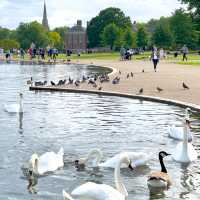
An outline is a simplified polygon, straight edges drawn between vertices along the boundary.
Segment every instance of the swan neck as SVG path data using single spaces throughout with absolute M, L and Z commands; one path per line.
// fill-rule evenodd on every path
M 127 192 L 122 180 L 121 176 L 120 175 L 120 170 L 122 162 L 119 162 L 116 166 L 115 168 L 114 175 L 116 189 L 122 194 L 126 196 L 127 196 Z
M 159 159 L 161 167 L 161 172 L 166 173 L 167 173 L 167 170 L 165 166 L 163 161 L 163 157 L 159 155 Z
M 189 129 L 186 123 L 184 126 L 184 133 L 183 146 L 183 150 L 187 152 L 188 146 L 188 135 Z

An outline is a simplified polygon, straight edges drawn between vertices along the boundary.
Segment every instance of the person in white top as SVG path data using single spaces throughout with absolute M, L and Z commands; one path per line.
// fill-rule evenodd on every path
M 151 56 L 152 61 L 153 61 L 154 69 L 155 73 L 157 70 L 157 65 L 159 61 L 159 53 L 156 47 L 153 47 L 152 53 Z

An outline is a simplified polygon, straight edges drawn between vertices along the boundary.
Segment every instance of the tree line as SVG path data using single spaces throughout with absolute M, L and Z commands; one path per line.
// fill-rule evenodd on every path
M 91 19 L 87 26 L 88 48 L 105 47 L 109 47 L 113 50 L 116 50 L 122 47 L 129 48 L 137 48 L 150 47 L 153 45 L 167 49 L 176 49 L 181 47 L 185 44 L 192 49 L 198 49 L 200 46 L 200 1 L 192 0 L 179 0 L 188 5 L 188 10 L 178 9 L 174 11 L 170 17 L 162 17 L 159 19 L 152 19 L 145 23 L 132 23 L 130 17 L 126 16 L 120 9 L 111 7 L 103 10 L 95 17 Z M 65 43 L 68 27 L 58 27 L 51 31 L 48 31 L 39 23 L 35 21 L 28 23 L 21 23 L 15 31 L 0 27 L 0 46 L 5 49 L 18 48 L 28 49 L 33 42 L 37 48 L 44 48 L 48 46 L 61 50 L 65 48 Z

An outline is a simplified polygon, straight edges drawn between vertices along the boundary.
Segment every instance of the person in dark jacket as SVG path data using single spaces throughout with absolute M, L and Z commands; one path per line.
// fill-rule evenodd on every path
M 152 50 L 151 58 L 154 66 L 154 70 L 156 73 L 157 69 L 157 66 L 159 62 L 159 52 L 155 46 L 154 46 Z

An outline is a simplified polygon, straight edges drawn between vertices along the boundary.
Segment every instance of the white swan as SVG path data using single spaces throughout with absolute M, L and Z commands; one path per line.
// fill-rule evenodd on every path
M 19 103 L 17 104 L 9 104 L 11 105 L 4 104 L 4 110 L 9 113 L 23 113 L 23 95 L 21 92 L 19 95 Z
M 177 127 L 174 125 L 173 125 L 168 128 L 169 136 L 170 137 L 177 140 L 182 140 L 183 142 L 184 138 L 184 128 L 182 127 Z M 189 116 L 190 108 L 186 108 L 185 111 L 185 119 L 186 117 L 189 121 L 190 115 Z M 192 133 L 189 130 L 188 137 L 188 142 L 191 142 L 193 139 Z M 184 121 L 183 124 L 184 126 Z
M 190 143 L 188 143 L 188 135 L 190 124 L 189 120 L 185 119 L 184 126 L 184 138 L 183 142 L 179 142 L 175 149 L 175 150 L 172 156 L 175 161 L 183 163 L 188 163 L 193 161 L 197 159 L 197 153 L 192 144 Z
M 120 175 L 120 168 L 123 163 L 124 163 L 129 166 L 129 168 L 133 170 L 132 165 L 131 167 L 131 162 L 127 155 L 123 154 L 118 161 L 118 162 L 115 167 L 114 176 L 116 189 L 108 185 L 104 184 L 97 184 L 92 182 L 88 182 L 78 187 L 74 190 L 73 190 L 71 194 L 73 197 L 73 198 L 67 193 L 63 190 L 63 194 L 64 200 L 74 200 L 74 198 L 76 199 L 83 200 L 81 199 L 88 200 L 125 200 L 128 195 L 128 193 L 123 183 L 122 182 Z
M 35 174 L 42 175 L 47 172 L 52 172 L 64 166 L 63 158 L 64 152 L 64 148 L 63 150 L 62 146 L 57 154 L 53 152 L 47 152 L 40 156 L 36 155 L 38 154 L 33 154 L 29 162 L 29 170 L 32 170 Z
M 102 152 L 98 149 L 94 149 L 90 151 L 86 158 L 82 158 L 78 160 L 75 161 L 75 165 L 77 166 L 84 167 L 90 159 L 91 161 L 92 159 L 92 166 L 95 167 L 102 167 L 115 168 L 116 165 L 119 161 L 122 155 L 127 155 L 131 161 L 133 167 L 143 166 L 146 165 L 150 157 L 147 154 L 139 152 L 122 152 L 118 154 L 104 162 L 100 163 L 101 160 L 103 156 L 102 157 Z M 125 168 L 129 167 L 125 164 L 123 164 L 122 163 L 121 168 Z

